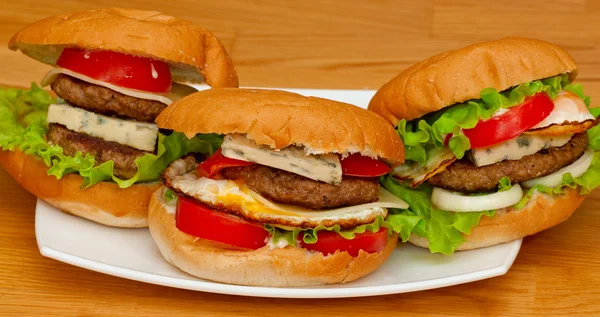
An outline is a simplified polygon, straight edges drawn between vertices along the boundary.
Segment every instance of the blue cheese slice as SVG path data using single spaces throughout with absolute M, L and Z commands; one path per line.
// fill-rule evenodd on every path
M 57 123 L 63 125 L 68 129 L 76 132 L 83 133 L 106 140 L 129 146 L 140 150 L 152 152 L 155 150 L 158 134 L 158 128 L 156 124 L 147 123 L 120 119 L 101 115 L 65 104 L 54 104 L 49 106 L 47 121 L 50 123 Z
M 226 157 L 255 163 L 283 170 L 303 176 L 314 180 L 332 184 L 340 184 L 342 179 L 342 171 L 339 157 L 335 154 L 307 155 L 303 149 L 299 147 L 289 147 L 279 150 L 274 150 L 264 146 L 259 146 L 253 141 L 241 135 L 226 135 L 222 144 L 222 154 Z
M 469 155 L 469 159 L 473 162 L 476 167 L 489 165 L 506 160 L 519 160 L 525 156 L 534 154 L 543 149 L 562 146 L 571 140 L 572 135 L 551 136 L 523 134 L 515 138 L 487 148 L 471 149 Z

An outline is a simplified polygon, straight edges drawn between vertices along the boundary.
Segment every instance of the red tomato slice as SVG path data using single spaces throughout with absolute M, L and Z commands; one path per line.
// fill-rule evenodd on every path
M 220 148 L 212 154 L 208 159 L 201 163 L 197 166 L 198 176 L 203 177 L 212 178 L 216 175 L 222 170 L 226 168 L 233 167 L 250 166 L 255 164 L 255 163 L 234 159 L 223 156 Z
M 390 172 L 391 168 L 383 162 L 369 157 L 363 156 L 358 153 L 350 155 L 342 160 L 341 159 L 341 163 L 342 171 L 343 175 L 351 176 L 366 177 L 376 177 L 388 174 Z
M 148 92 L 164 93 L 170 91 L 172 83 L 170 70 L 168 64 L 162 61 L 110 51 L 90 51 L 77 48 L 65 48 L 57 61 L 57 65 L 100 81 L 114 84 L 121 87 L 135 89 Z
M 179 195 L 176 216 L 176 227 L 183 232 L 193 236 L 238 247 L 250 249 L 258 249 L 265 246 L 269 235 L 262 225 L 250 222 L 232 215 L 214 210 L 191 199 Z M 333 254 L 338 250 L 347 252 L 354 257 L 358 256 L 359 249 L 369 253 L 381 252 L 387 244 L 389 231 L 385 228 L 381 228 L 377 233 L 367 232 L 356 234 L 355 238 L 350 240 L 346 239 L 334 232 L 322 231 L 318 232 L 318 241 L 313 244 L 300 243 L 302 248 L 327 254 Z
M 223 243 L 243 248 L 252 249 L 257 249 L 266 245 L 266 241 L 269 234 L 262 225 L 246 221 L 238 217 L 214 210 L 206 206 L 197 203 L 191 199 L 179 195 L 176 217 L 176 227 L 183 232 L 200 238 Z
M 316 243 L 312 244 L 301 242 L 301 246 L 306 249 L 320 252 L 326 255 L 335 253 L 338 250 L 348 252 L 353 257 L 357 257 L 360 250 L 370 253 L 380 252 L 385 249 L 388 239 L 388 229 L 382 228 L 377 232 L 373 233 L 368 231 L 360 234 L 356 234 L 354 239 L 349 240 L 334 232 L 324 231 L 319 231 L 317 234 L 318 238 Z
M 471 148 L 477 148 L 488 147 L 516 137 L 545 119 L 554 110 L 554 103 L 546 93 L 539 93 L 532 97 L 526 98 L 524 102 L 517 106 L 513 107 L 507 112 L 499 116 L 491 118 L 488 120 L 478 122 L 474 128 L 463 130 L 464 135 L 470 140 Z

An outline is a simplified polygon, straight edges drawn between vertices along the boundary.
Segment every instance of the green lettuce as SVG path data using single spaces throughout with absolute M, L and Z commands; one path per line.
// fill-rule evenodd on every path
M 588 147 L 594 151 L 594 156 L 591 164 L 587 171 L 579 177 L 573 178 L 571 174 L 567 173 L 562 176 L 562 183 L 558 186 L 553 188 L 542 185 L 537 185 L 527 190 L 524 196 L 514 207 L 518 210 L 524 208 L 527 203 L 535 192 L 551 195 L 559 195 L 564 193 L 565 189 L 570 188 L 574 189 L 578 188 L 580 194 L 584 195 L 589 193 L 596 188 L 600 186 L 600 125 L 598 125 L 587 131 L 589 138 L 589 143 Z
M 494 113 L 502 108 L 509 108 L 522 103 L 525 98 L 545 91 L 552 99 L 565 88 L 582 97 L 588 106 L 590 98 L 584 95 L 580 84 L 569 84 L 568 78 L 566 74 L 522 84 L 502 92 L 498 92 L 492 88 L 486 88 L 480 92 L 481 99 L 472 100 L 445 108 L 421 118 L 409 121 L 402 120 L 398 123 L 397 130 L 405 145 L 406 159 L 424 165 L 429 158 L 433 149 L 444 147 L 446 135 L 452 135 L 448 143 L 449 148 L 458 159 L 462 158 L 471 145 L 468 139 L 460 130 L 474 128 L 478 121 L 490 119 Z
M 453 253 L 459 245 L 465 241 L 465 239 L 462 234 L 470 234 L 473 228 L 477 226 L 482 216 L 493 217 L 494 211 L 471 212 L 461 213 L 452 212 L 438 209 L 432 206 L 431 201 L 431 197 L 432 187 L 427 184 L 423 184 L 416 188 L 412 188 L 408 185 L 400 183 L 389 175 L 381 178 L 382 185 L 388 190 L 406 202 L 410 207 L 406 210 L 395 210 L 396 215 L 402 215 L 408 217 L 416 217 L 418 222 L 411 232 L 428 239 L 429 243 L 429 248 L 432 253 L 442 253 L 448 255 Z
M 114 162 L 110 161 L 97 165 L 94 157 L 88 154 L 84 155 L 79 151 L 72 157 L 64 154 L 60 146 L 50 144 L 44 139 L 48 129 L 46 120 L 48 105 L 57 102 L 51 95 L 33 83 L 29 90 L 9 88 L 0 89 L 0 149 L 11 151 L 18 149 L 27 154 L 34 155 L 42 160 L 48 167 L 48 175 L 52 175 L 59 179 L 70 173 L 77 173 L 83 177 L 83 182 L 81 186 L 84 189 L 103 181 L 114 181 L 121 188 L 126 188 L 138 182 L 148 182 L 158 180 L 162 171 L 173 161 L 189 153 L 198 153 L 211 154 L 222 143 L 222 137 L 217 135 L 201 135 L 188 139 L 185 135 L 176 132 L 169 135 L 159 134 L 156 154 L 146 154 L 135 161 L 138 171 L 131 179 L 120 179 L 114 175 Z
M 170 189 L 169 187 L 164 193 L 164 198 L 167 203 L 169 203 L 173 201 L 177 198 L 177 194 Z
M 282 228 L 268 224 L 263 227 L 272 235 L 273 242 L 276 243 L 282 239 L 286 240 L 289 245 L 295 246 L 298 238 L 301 238 L 304 243 L 309 244 L 315 244 L 318 240 L 318 233 L 322 231 L 328 231 L 337 233 L 344 238 L 349 240 L 354 239 L 355 235 L 367 232 L 377 232 L 382 228 L 388 228 L 391 235 L 394 232 L 399 234 L 404 243 L 410 238 L 410 233 L 421 219 L 415 216 L 395 214 L 391 214 L 385 219 L 379 215 L 373 223 L 362 225 L 349 230 L 342 230 L 338 224 L 331 227 L 326 227 L 322 225 L 315 228 L 304 229 L 300 228 Z

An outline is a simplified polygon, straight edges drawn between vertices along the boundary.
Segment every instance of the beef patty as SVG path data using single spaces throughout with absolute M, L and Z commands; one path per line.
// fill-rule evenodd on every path
M 74 132 L 59 124 L 51 123 L 47 136 L 48 140 L 62 148 L 65 155 L 74 156 L 78 151 L 84 154 L 89 154 L 95 157 L 96 163 L 98 165 L 110 160 L 114 161 L 114 173 L 118 178 L 128 179 L 134 176 L 137 171 L 137 167 L 135 164 L 135 160 L 147 153 L 115 142 L 108 141 L 81 133 Z
M 467 160 L 463 159 L 455 162 L 449 166 L 442 172 L 437 174 L 428 180 L 429 183 L 435 186 L 459 192 L 470 193 L 492 191 L 496 189 L 501 178 L 507 175 L 512 183 L 518 183 L 550 174 L 570 164 L 579 158 L 587 148 L 589 141 L 588 135 L 584 132 L 576 135 L 566 144 L 561 147 L 550 148 L 542 150 L 534 154 L 526 156 L 518 160 L 506 160 L 488 166 L 477 167 Z
M 155 118 L 166 108 L 166 105 L 158 101 L 142 99 L 125 95 L 107 88 L 86 82 L 67 75 L 60 75 L 51 85 L 52 90 L 60 97 L 71 104 L 90 111 L 110 116 L 115 116 L 127 119 L 133 119 L 138 121 L 154 123 Z
M 289 172 L 261 165 L 252 165 L 254 166 L 228 168 L 222 171 L 225 178 L 236 180 L 244 180 L 247 186 L 267 199 L 280 203 L 296 205 L 314 209 L 327 209 L 373 202 L 378 201 L 379 183 L 377 178 L 344 177 L 340 185 L 333 185 L 317 181 Z

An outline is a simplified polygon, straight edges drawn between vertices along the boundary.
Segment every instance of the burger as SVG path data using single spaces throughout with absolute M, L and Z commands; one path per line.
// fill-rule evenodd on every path
M 4 102 L 0 104 L 0 163 L 28 191 L 63 211 L 107 225 L 121 227 L 147 227 L 147 209 L 152 192 L 158 188 L 160 174 L 169 163 L 190 151 L 212 153 L 213 140 L 198 138 L 188 139 L 177 133 L 167 135 L 160 132 L 153 120 L 171 103 L 197 90 L 177 82 L 205 83 L 214 87 L 238 87 L 238 79 L 230 58 L 217 38 L 209 32 L 189 22 L 157 12 L 111 8 L 54 16 L 27 26 L 12 37 L 8 47 L 54 67 L 42 80 L 42 86 L 49 86 L 58 98 L 54 98 L 36 86 L 29 91 L 13 89 L 4 90 Z
M 457 250 L 468 250 L 508 242 L 534 234 L 563 222 L 575 211 L 589 193 L 600 184 L 600 130 L 597 126 L 598 109 L 590 109 L 590 98 L 585 95 L 582 86 L 573 82 L 577 74 L 577 65 L 569 54 L 560 47 L 540 40 L 512 37 L 478 44 L 431 57 L 408 68 L 379 89 L 370 102 L 369 109 L 381 115 L 395 126 L 406 147 L 406 162 L 395 169 L 391 176 L 382 180 L 383 186 L 407 202 L 410 206 L 403 215 L 422 218 L 412 231 L 410 242 L 435 252 L 450 254 Z
M 195 93 L 167 107 L 156 120 L 160 128 L 182 133 L 189 138 L 210 134 L 224 138 L 220 149 L 201 163 L 190 155 L 172 163 L 162 174 L 163 187 L 152 195 L 149 212 L 149 230 L 163 257 L 173 265 L 188 273 L 204 279 L 233 284 L 269 286 L 301 286 L 349 282 L 370 273 L 385 261 L 396 246 L 398 233 L 406 235 L 411 228 L 405 217 L 395 218 L 396 209 L 407 208 L 406 203 L 380 186 L 378 177 L 387 173 L 404 160 L 403 144 L 391 125 L 375 113 L 348 104 L 281 91 L 240 89 L 210 89 Z

